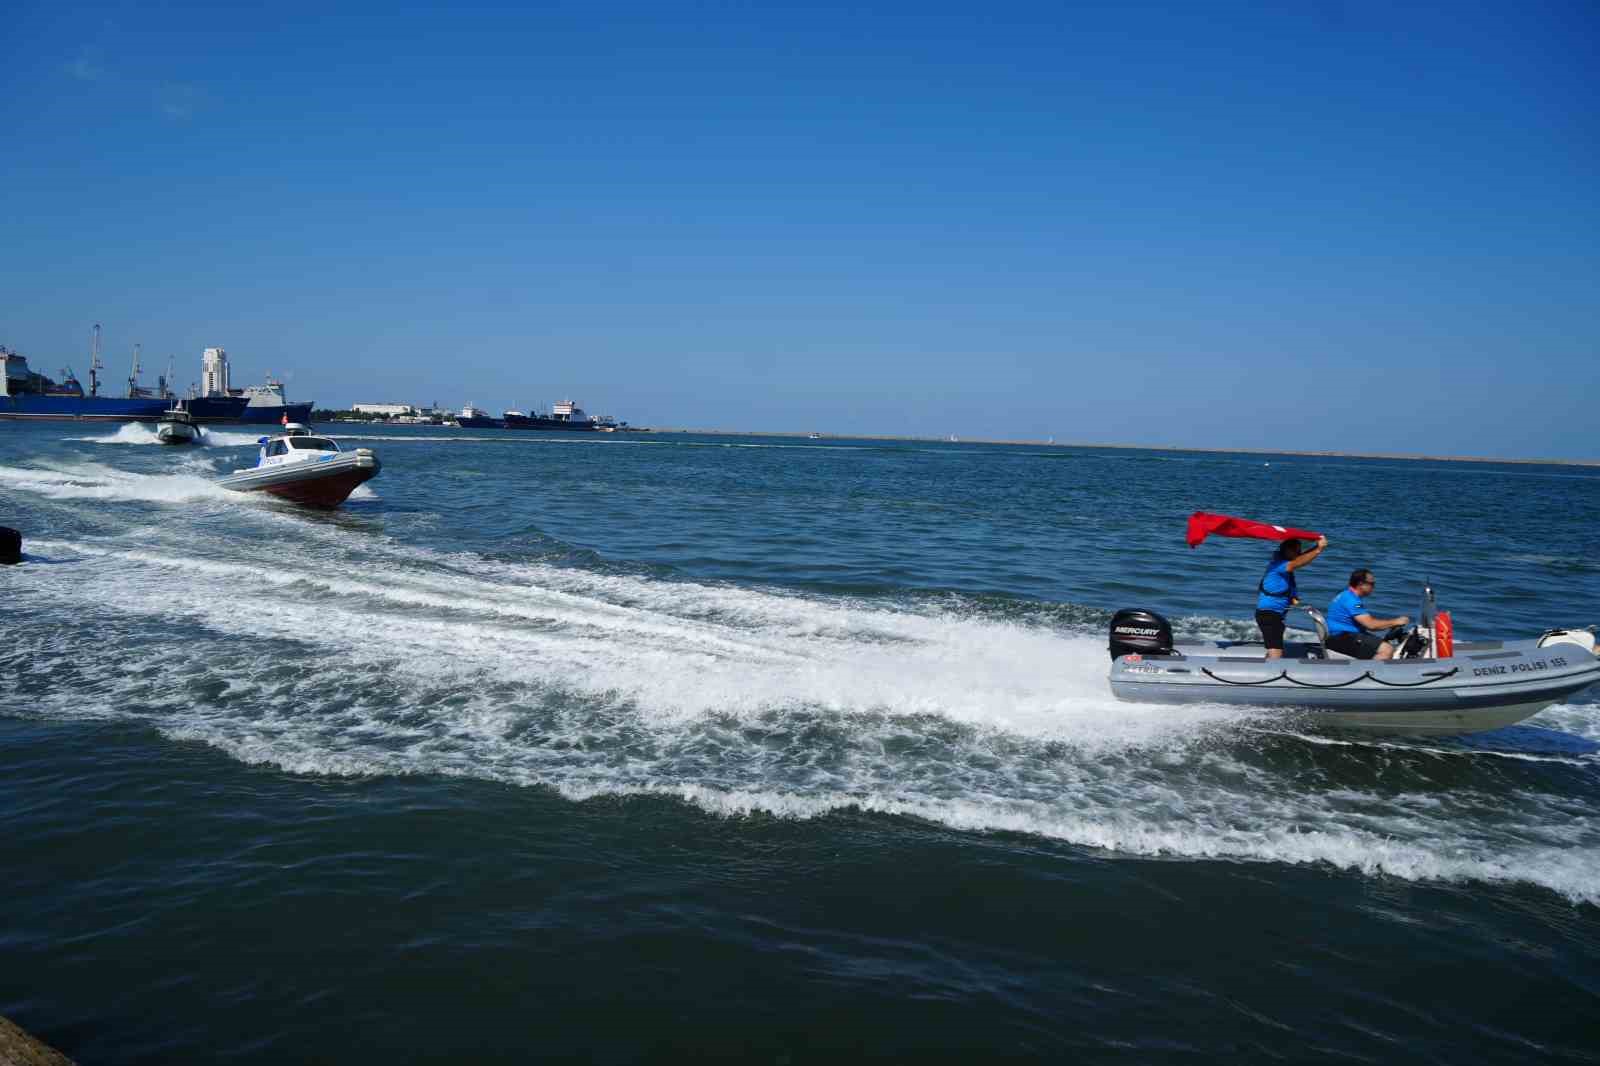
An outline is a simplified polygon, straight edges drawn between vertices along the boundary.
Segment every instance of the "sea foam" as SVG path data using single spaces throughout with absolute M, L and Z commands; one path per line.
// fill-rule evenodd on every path
M 1580 700 L 1533 720 L 1572 739 L 1563 749 L 1523 751 L 1294 736 L 1249 713 L 1223 707 L 1178 709 L 1113 701 L 1106 687 L 1104 638 L 1097 632 L 975 617 L 918 601 L 894 603 L 522 562 L 419 549 L 262 511 L 295 549 L 267 557 L 230 542 L 200 544 L 158 525 L 125 535 L 40 542 L 65 565 L 43 569 L 29 587 L 30 607 L 53 616 L 127 619 L 133 631 L 170 633 L 173 643 L 90 649 L 24 628 L 25 669 L 45 671 L 69 659 L 92 675 L 94 698 L 44 689 L 31 714 L 142 716 L 171 738 L 204 742 L 244 762 L 312 774 L 425 774 L 472 777 L 551 789 L 574 800 L 636 794 L 670 797 L 720 816 L 817 817 L 848 809 L 933 821 L 962 831 L 1022 833 L 1117 855 L 1324 865 L 1367 875 L 1420 880 L 1535 883 L 1577 902 L 1600 904 L 1599 804 L 1574 812 L 1572 793 L 1545 790 L 1536 774 L 1592 775 L 1599 765 L 1585 739 L 1600 737 L 1600 707 Z M 34 490 L 128 489 L 105 471 L 0 471 L 0 485 L 30 480 Z

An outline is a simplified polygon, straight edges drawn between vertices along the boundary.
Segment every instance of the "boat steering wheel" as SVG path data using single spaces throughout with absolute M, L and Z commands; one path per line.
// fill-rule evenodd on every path
M 1395 659 L 1407 659 L 1423 657 L 1426 653 L 1426 642 L 1417 631 L 1417 623 L 1410 623 L 1393 627 L 1381 638 L 1385 641 L 1393 640 L 1395 644 Z

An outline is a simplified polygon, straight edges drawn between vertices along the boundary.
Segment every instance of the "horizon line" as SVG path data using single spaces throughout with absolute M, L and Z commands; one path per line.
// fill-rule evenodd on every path
M 1208 454 L 1235 454 L 1248 455 L 1448 462 L 1600 467 L 1600 458 L 1575 458 L 1505 457 L 1386 452 L 1355 452 L 1328 450 L 1301 450 L 1117 443 L 974 437 L 952 439 L 941 437 L 914 435 L 865 435 L 805 431 L 796 432 L 680 427 L 658 427 L 648 432 L 808 438 L 812 432 L 817 432 L 819 439 L 902 441 L 908 442 L 1017 445 L 1060 448 L 1192 452 Z

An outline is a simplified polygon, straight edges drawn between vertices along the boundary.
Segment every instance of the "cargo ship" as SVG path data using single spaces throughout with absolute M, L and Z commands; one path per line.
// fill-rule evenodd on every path
M 462 409 L 456 420 L 459 426 L 463 428 L 504 428 L 505 424 L 501 419 L 497 419 L 491 416 L 485 411 L 476 407 L 469 402 Z
M 286 398 L 283 383 L 268 375 L 264 384 L 238 389 L 231 387 L 229 378 L 230 368 L 226 350 L 220 347 L 205 348 L 202 357 L 202 386 L 189 399 L 188 408 L 196 420 L 203 423 L 229 422 L 256 425 L 278 425 L 285 422 L 309 423 L 314 403 L 289 403 Z
M 197 396 L 185 401 L 196 422 L 209 423 L 227 422 L 254 425 L 281 425 L 286 417 L 289 423 L 310 423 L 313 403 L 291 403 L 286 400 L 282 383 L 269 377 L 265 383 L 240 390 L 230 390 L 223 395 Z
M 590 416 L 571 400 L 563 400 L 554 404 L 548 414 L 537 413 L 529 414 L 519 410 L 504 410 L 499 419 L 470 403 L 466 404 L 455 418 L 458 427 L 567 432 L 615 432 L 633 429 L 625 422 L 619 422 L 610 415 Z
M 70 368 L 63 368 L 61 382 L 30 370 L 26 357 L 0 346 L 5 371 L 0 376 L 0 419 L 66 419 L 116 421 L 157 421 L 170 405 L 167 399 L 149 394 L 149 390 L 130 388 L 130 395 L 122 398 L 99 395 L 98 371 L 101 367 L 97 358 L 91 363 L 90 377 L 91 385 L 87 393 Z
M 508 429 L 529 430 L 594 432 L 601 428 L 601 421 L 590 417 L 570 399 L 555 403 L 548 415 L 536 414 L 529 415 L 518 411 L 503 411 L 504 427 Z
M 30 369 L 26 357 L 0 345 L 5 370 L 0 376 L 0 419 L 58 419 L 155 422 L 180 398 L 196 423 L 241 423 L 251 425 L 278 425 L 285 421 L 309 423 L 313 403 L 288 403 L 282 382 L 269 377 L 264 384 L 236 390 L 228 386 L 226 354 L 221 348 L 207 349 L 202 364 L 206 382 L 204 393 L 191 389 L 188 397 L 180 397 L 172 391 L 171 373 L 160 376 L 154 390 L 140 384 L 140 346 L 136 345 L 125 397 L 101 395 L 100 327 L 93 327 L 88 388 L 87 392 L 69 367 L 62 369 L 60 382 Z

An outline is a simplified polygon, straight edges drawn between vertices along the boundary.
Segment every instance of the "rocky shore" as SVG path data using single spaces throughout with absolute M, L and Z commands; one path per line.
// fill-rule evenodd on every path
M 59 1052 L 38 1040 L 4 1017 L 0 1015 L 0 1066 L 74 1066 L 71 1060 Z

